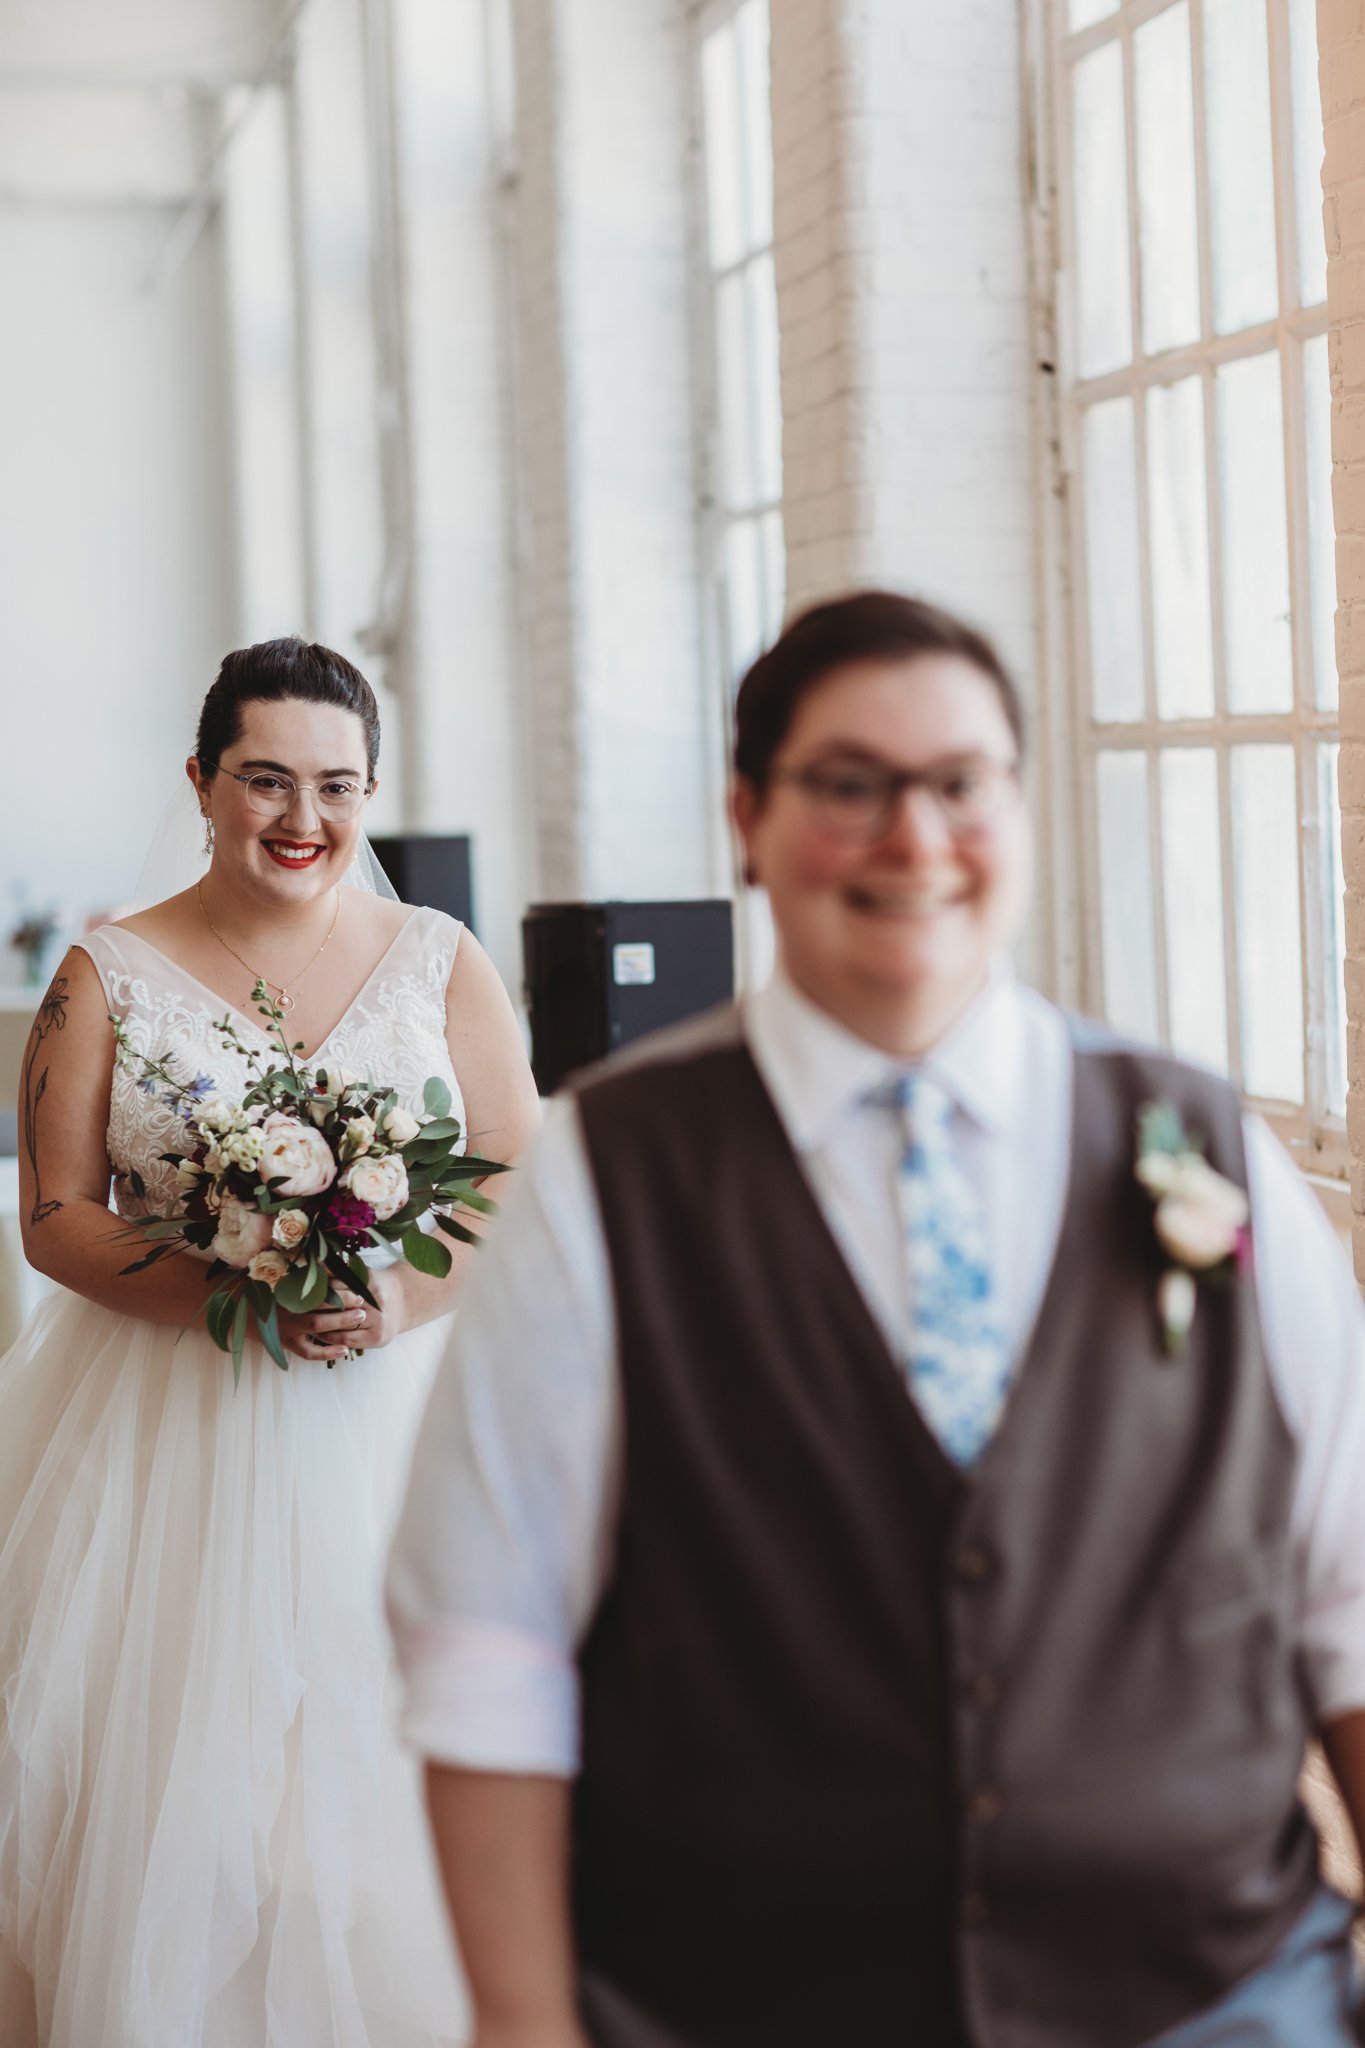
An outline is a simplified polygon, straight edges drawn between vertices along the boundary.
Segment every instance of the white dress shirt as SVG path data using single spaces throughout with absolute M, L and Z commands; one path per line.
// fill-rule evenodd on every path
M 402 1729 L 415 1749 L 436 1761 L 494 1770 L 572 1775 L 579 1760 L 577 1653 L 611 1568 L 621 1468 L 621 1405 L 610 1268 L 574 1101 L 558 1100 L 470 1280 L 423 1428 L 388 1577 L 389 1613 L 406 1690 Z M 1310 1189 L 1264 1124 L 1247 1119 L 1246 1144 L 1257 1287 L 1269 1372 L 1299 1454 L 1292 1524 L 1302 1563 L 1301 1645 L 1319 1722 L 1365 1707 L 1365 1315 L 1347 1262 Z M 953 1099 L 962 1161 L 982 1202 L 1001 1311 L 1015 1365 L 1023 1359 L 1053 1263 L 1070 1169 L 1072 1046 L 1060 1012 L 1003 973 L 924 1063 Z M 906 1264 L 895 1180 L 905 1140 L 897 1111 L 865 1099 L 898 1065 L 803 998 L 781 974 L 742 1008 L 746 1040 L 838 1245 L 895 1355 L 907 1350 Z

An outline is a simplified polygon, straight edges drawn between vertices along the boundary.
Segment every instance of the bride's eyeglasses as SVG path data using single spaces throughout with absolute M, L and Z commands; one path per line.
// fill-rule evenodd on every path
M 320 782 L 296 782 L 293 778 L 271 772 L 258 772 L 248 775 L 224 769 L 224 773 L 245 786 L 249 807 L 260 816 L 275 818 L 285 815 L 293 806 L 300 791 L 306 789 L 312 790 L 316 809 L 321 817 L 337 821 L 349 819 L 360 811 L 370 792 L 370 785 L 348 778 L 330 778 Z

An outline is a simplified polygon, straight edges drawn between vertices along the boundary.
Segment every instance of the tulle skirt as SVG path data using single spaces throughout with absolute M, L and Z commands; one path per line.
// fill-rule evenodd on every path
M 449 1325 L 433 1323 L 335 1370 L 294 1360 L 287 1376 L 251 1345 L 235 1393 L 230 1362 L 202 1336 L 126 1318 L 60 1291 L 44 1303 L 0 1365 L 0 2048 L 429 2048 L 465 2038 L 465 2015 L 421 1807 L 417 1769 L 390 1734 L 389 1669 L 381 1603 L 382 1562 L 426 1392 Z

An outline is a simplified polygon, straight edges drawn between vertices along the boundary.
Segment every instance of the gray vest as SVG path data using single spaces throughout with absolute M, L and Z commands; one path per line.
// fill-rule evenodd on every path
M 1034 1334 L 999 1432 L 973 1471 L 955 1469 L 924 1424 L 819 1211 L 732 1016 L 687 1031 L 588 1082 L 579 1102 L 613 1273 L 625 1418 L 624 1490 L 615 1571 L 581 1654 L 585 1753 L 575 1823 L 575 1913 L 588 2025 L 602 2048 L 830 2048 L 1132 2048 L 1203 2007 L 1267 1960 L 1314 1893 L 1317 1844 L 1296 1795 L 1306 1716 L 1295 1664 L 1295 1586 L 1288 1535 L 1295 1453 L 1266 1369 L 1250 1279 L 1204 1289 L 1187 1351 L 1168 1361 L 1159 1342 L 1152 1205 L 1134 1179 L 1136 1113 L 1148 1100 L 1174 1101 L 1219 1171 L 1245 1185 L 1239 1107 L 1227 1086 L 1164 1058 L 1107 1045 L 1077 1047 L 1071 1175 L 1056 1258 Z

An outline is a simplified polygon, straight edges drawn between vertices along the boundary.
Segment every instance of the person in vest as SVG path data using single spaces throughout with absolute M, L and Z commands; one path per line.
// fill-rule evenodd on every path
M 736 703 L 735 810 L 751 878 L 768 889 L 780 958 L 767 988 L 597 1071 L 558 1106 L 469 1290 L 422 1436 L 388 1580 L 411 1742 L 425 1757 L 437 1845 L 477 2015 L 478 2048 L 1336 2048 L 1357 2037 L 1348 1903 L 1325 1887 L 1297 1785 L 1308 1737 L 1321 1738 L 1358 1836 L 1365 1825 L 1365 1326 L 1349 1271 L 1307 1184 L 1223 1079 L 1069 1019 L 1013 979 L 1004 958 L 1027 905 L 1030 861 L 1017 693 L 988 643 L 930 606 L 873 591 L 807 611 L 748 672 Z

